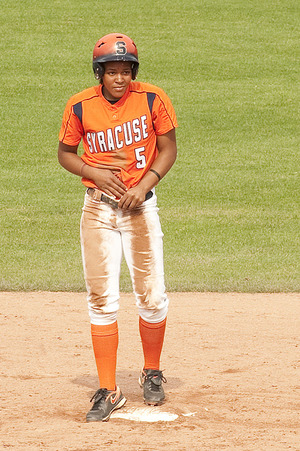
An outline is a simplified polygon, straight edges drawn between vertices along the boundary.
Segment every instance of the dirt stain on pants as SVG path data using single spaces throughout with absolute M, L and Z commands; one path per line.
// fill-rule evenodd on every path
M 86 194 L 81 223 L 81 241 L 84 272 L 88 294 L 89 310 L 92 322 L 101 324 L 115 320 L 117 311 L 119 307 L 119 286 L 120 268 L 123 252 L 127 263 L 131 277 L 137 305 L 141 315 L 146 320 L 154 322 L 160 321 L 162 316 L 166 317 L 168 302 L 164 282 L 162 233 L 156 205 L 156 195 L 147 201 L 140 207 L 134 210 L 126 211 L 115 209 L 100 201 L 96 201 Z

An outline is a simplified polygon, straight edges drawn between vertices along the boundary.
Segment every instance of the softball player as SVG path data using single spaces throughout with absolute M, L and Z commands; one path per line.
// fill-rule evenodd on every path
M 94 404 L 86 416 L 87 421 L 107 421 L 114 410 L 123 406 L 126 400 L 116 382 L 116 365 L 118 341 L 117 312 L 119 308 L 119 280 L 121 259 L 124 254 L 130 273 L 139 314 L 139 327 L 144 357 L 144 364 L 139 381 L 146 404 L 160 405 L 165 399 L 162 383 L 166 381 L 160 369 L 160 359 L 164 338 L 168 305 L 164 282 L 162 234 L 156 201 L 155 186 L 174 164 L 177 152 L 175 134 L 177 123 L 176 116 L 170 100 L 163 90 L 150 84 L 135 81 L 139 65 L 137 48 L 134 42 L 124 34 L 113 33 L 103 37 L 96 43 L 93 53 L 93 71 L 100 84 L 75 95 L 68 101 L 64 112 L 59 138 L 58 158 L 61 165 L 68 171 L 81 177 L 86 190 L 81 223 L 81 243 L 93 348 L 100 386 L 91 400 Z M 77 153 L 77 147 L 82 139 L 84 154 L 80 157 Z

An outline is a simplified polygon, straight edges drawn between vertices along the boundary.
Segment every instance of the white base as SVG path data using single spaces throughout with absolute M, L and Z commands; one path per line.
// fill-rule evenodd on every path
M 161 411 L 156 407 L 129 408 L 125 408 L 127 407 L 115 411 L 111 414 L 111 418 L 116 418 L 125 419 L 133 421 L 146 422 L 172 421 L 176 420 L 179 416 L 177 414 Z

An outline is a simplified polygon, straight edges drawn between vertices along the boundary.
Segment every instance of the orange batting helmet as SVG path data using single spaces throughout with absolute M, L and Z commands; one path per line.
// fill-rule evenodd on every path
M 133 40 L 124 34 L 120 33 L 111 33 L 100 38 L 95 45 L 93 53 L 93 69 L 96 78 L 101 80 L 104 73 L 104 68 L 103 63 L 110 61 L 127 61 L 132 62 L 132 79 L 134 80 L 137 74 L 139 65 L 137 48 Z

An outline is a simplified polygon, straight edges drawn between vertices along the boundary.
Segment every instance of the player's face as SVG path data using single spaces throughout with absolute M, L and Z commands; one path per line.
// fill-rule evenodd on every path
M 121 98 L 124 94 L 128 86 L 131 81 L 132 77 L 131 63 L 127 61 L 125 62 L 109 62 L 105 63 L 105 72 L 102 78 L 103 86 L 103 93 L 104 97 L 108 100 L 117 100 Z

